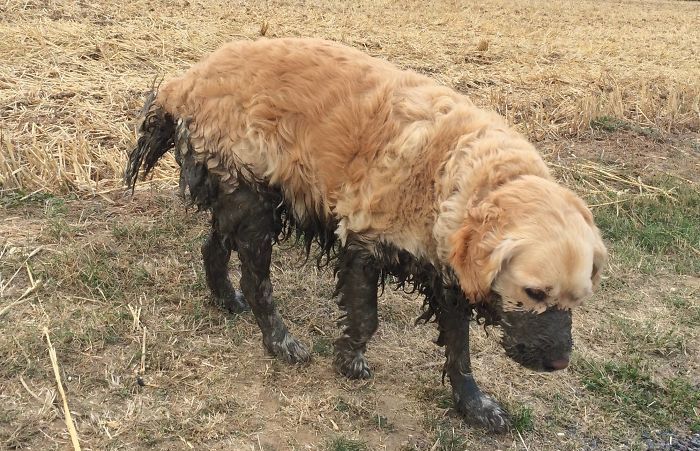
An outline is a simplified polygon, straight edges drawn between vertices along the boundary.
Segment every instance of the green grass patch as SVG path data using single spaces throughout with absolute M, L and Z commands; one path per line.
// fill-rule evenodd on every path
M 534 417 L 533 412 L 531 408 L 523 405 L 521 405 L 510 409 L 512 425 L 514 429 L 521 432 L 532 431 L 534 428 Z
M 626 120 L 608 116 L 601 116 L 592 120 L 590 124 L 592 129 L 607 132 L 614 132 L 624 130 L 633 132 L 637 134 L 656 141 L 663 141 L 663 136 L 659 130 L 651 127 L 643 127 L 630 122 Z
M 431 442 L 435 444 L 430 450 L 447 451 L 462 451 L 468 448 L 469 440 L 462 432 L 457 430 L 447 420 L 434 418 L 426 420 L 426 426 L 435 432 Z
M 361 422 L 378 430 L 391 431 L 395 430 L 395 426 L 391 423 L 390 423 L 388 418 L 373 409 L 368 409 L 361 404 L 352 402 L 339 397 L 337 398 L 334 406 L 334 410 L 344 414 L 355 423 Z
M 572 368 L 578 375 L 585 389 L 595 394 L 601 407 L 619 418 L 630 426 L 641 427 L 652 424 L 656 427 L 669 427 L 684 424 L 690 428 L 697 428 L 698 418 L 695 409 L 700 401 L 700 390 L 683 377 L 675 377 L 660 381 L 654 380 L 649 371 L 640 361 L 623 362 L 609 361 L 600 362 L 589 360 L 577 360 Z
M 636 267 L 645 272 L 653 272 L 656 265 L 653 256 L 665 256 L 676 273 L 693 275 L 700 273 L 700 190 L 685 185 L 675 187 L 675 199 L 660 196 L 656 197 L 640 197 L 632 198 L 620 208 L 614 204 L 595 208 L 596 221 L 606 239 L 613 244 L 613 253 L 627 266 Z
M 53 197 L 48 197 L 44 202 L 44 214 L 47 219 L 49 236 L 57 241 L 61 241 L 61 239 L 70 238 L 78 232 L 78 227 L 69 224 L 65 217 L 69 211 L 64 199 Z
M 335 405 L 333 410 L 340 412 L 350 412 L 351 408 L 352 408 L 350 404 L 342 398 L 338 398 Z
M 185 242 L 184 237 L 187 231 L 187 225 L 183 223 L 182 219 L 172 212 L 168 212 L 160 217 L 156 224 L 120 223 L 115 223 L 111 225 L 112 236 L 121 242 L 131 247 L 140 249 L 145 252 L 154 251 L 161 249 L 166 245 L 178 244 L 181 250 L 183 248 L 183 244 L 190 248 L 193 244 L 197 246 L 201 245 L 201 240 L 197 238 L 195 243 Z
M 691 293 L 685 296 L 675 293 L 671 293 L 661 299 L 664 303 L 673 310 L 677 323 L 685 325 L 690 325 L 695 326 L 700 323 L 700 303 L 694 302 L 689 298 L 695 295 L 695 293 Z
M 591 127 L 595 129 L 610 132 L 626 129 L 627 125 L 626 121 L 616 118 L 609 116 L 601 116 L 596 118 L 591 121 Z
M 435 381 L 431 378 L 420 378 L 415 392 L 417 393 L 419 399 L 440 408 L 444 409 L 453 407 L 454 404 L 450 388 L 443 386 L 436 386 Z
M 329 442 L 327 449 L 329 451 L 368 451 L 369 449 L 366 443 L 362 441 L 358 440 L 354 440 L 342 437 L 338 437 Z
M 0 193 L 0 207 L 9 208 L 33 208 L 43 207 L 43 212 L 44 216 L 47 220 L 48 226 L 47 230 L 50 237 L 56 240 L 69 237 L 77 232 L 77 228 L 68 224 L 66 220 L 66 216 L 69 210 L 66 204 L 66 199 L 74 199 L 74 196 L 70 196 L 58 197 L 48 193 L 38 192 L 28 194 L 22 191 L 10 191 Z
M 66 248 L 63 253 L 47 254 L 47 259 L 41 260 L 35 263 L 35 275 L 45 280 L 47 289 L 56 289 L 66 293 L 111 301 L 131 301 L 135 293 L 142 292 L 145 288 L 155 286 L 157 282 L 146 269 L 141 262 L 131 262 L 123 257 L 118 248 L 95 248 L 85 247 L 81 249 Z
M 315 338 L 314 337 L 312 348 L 313 352 L 318 355 L 325 357 L 329 357 L 333 355 L 333 345 L 331 340 L 326 337 L 320 336 Z
M 115 265 L 117 254 L 108 250 L 99 249 L 94 251 L 88 249 L 81 257 L 80 265 L 78 267 L 78 281 L 92 294 L 98 293 L 105 296 L 107 300 L 120 299 L 127 291 L 127 286 L 132 289 L 133 283 L 128 283 L 132 280 L 137 279 L 141 282 L 144 282 L 143 278 L 138 276 L 132 279 L 131 274 L 126 274 L 123 272 L 129 272 L 127 268 L 120 268 Z
M 21 207 L 19 206 L 32 205 L 37 206 L 45 204 L 48 200 L 60 199 L 51 194 L 43 192 L 29 193 L 22 191 L 8 191 L 0 193 L 0 206 L 8 208 Z
M 622 334 L 624 342 L 622 345 L 626 346 L 628 354 L 640 353 L 664 357 L 670 357 L 685 352 L 686 348 L 686 343 L 684 338 L 675 328 L 665 329 L 660 329 L 653 320 L 642 323 L 634 322 L 621 318 L 613 318 L 614 323 Z

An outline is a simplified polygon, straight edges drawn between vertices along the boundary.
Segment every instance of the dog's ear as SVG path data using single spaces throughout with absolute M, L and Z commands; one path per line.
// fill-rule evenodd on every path
M 450 263 L 456 274 L 461 287 L 470 302 L 475 303 L 485 301 L 491 290 L 491 286 L 499 271 L 514 253 L 517 243 L 503 238 L 504 228 L 502 222 L 503 215 L 501 209 L 489 202 L 484 202 L 478 206 L 470 209 L 466 215 L 461 228 L 451 236 L 451 246 Z
M 607 251 L 601 240 L 599 244 L 594 249 L 594 256 L 592 272 L 591 277 L 594 287 L 598 286 L 600 282 L 602 273 L 607 261 Z
M 602 273 L 607 261 L 607 250 L 601 236 L 600 232 L 595 223 L 592 213 L 586 204 L 581 199 L 570 193 L 570 202 L 582 216 L 593 232 L 595 241 L 593 245 L 593 249 L 594 253 L 593 258 L 593 265 L 591 277 L 594 287 L 598 285 L 600 281 Z

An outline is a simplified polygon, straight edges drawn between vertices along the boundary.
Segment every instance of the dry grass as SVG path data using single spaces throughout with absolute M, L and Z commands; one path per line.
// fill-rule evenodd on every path
M 71 441 L 42 330 L 48 327 L 77 432 L 83 449 L 404 449 L 408 450 L 640 448 L 642 433 L 666 428 L 681 433 L 699 426 L 700 233 L 695 218 L 700 217 L 700 84 L 697 79 L 700 18 L 696 2 L 535 2 L 503 0 L 478 4 L 406 2 L 236 2 L 200 0 L 113 2 L 0 0 L 0 253 L 0 329 L 0 377 L 0 448 L 67 448 Z M 166 190 L 140 189 L 133 200 L 123 197 L 119 180 L 126 153 L 133 141 L 132 124 L 153 78 L 177 73 L 225 41 L 260 36 L 318 36 L 334 39 L 427 74 L 472 96 L 480 104 L 498 109 L 537 142 L 559 177 L 586 196 L 611 242 L 611 263 L 601 293 L 576 315 L 576 355 L 571 369 L 557 374 L 534 374 L 505 359 L 494 337 L 477 330 L 474 339 L 474 368 L 484 388 L 506 403 L 516 416 L 517 432 L 495 437 L 466 426 L 449 411 L 449 390 L 438 383 L 443 354 L 432 344 L 435 328 L 412 326 L 421 301 L 389 290 L 380 302 L 381 327 L 369 351 L 377 376 L 368 382 L 349 382 L 331 372 L 331 343 L 336 334 L 331 274 L 298 267 L 299 252 L 276 248 L 273 267 L 276 296 L 295 333 L 314 350 L 315 360 L 308 368 L 290 368 L 264 355 L 252 316 L 231 317 L 207 305 L 198 247 L 206 231 L 206 216 L 185 212 L 172 192 L 173 161 L 158 170 L 153 185 Z
M 225 41 L 266 36 L 318 36 L 340 41 L 429 75 L 472 96 L 480 104 L 498 109 L 535 140 L 577 136 L 588 133 L 592 121 L 600 116 L 623 119 L 636 126 L 654 129 L 661 133 L 700 129 L 700 83 L 697 76 L 699 39 L 697 5 L 691 2 L 654 2 L 646 6 L 633 2 L 562 1 L 537 3 L 507 0 L 470 5 L 444 1 L 427 8 L 425 2 L 314 2 L 314 6 L 293 2 L 259 2 L 256 7 L 244 2 L 136 1 L 127 3 L 41 0 L 6 1 L 0 4 L 0 119 L 0 187 L 29 190 L 100 192 L 113 188 L 120 177 L 124 154 L 133 141 L 132 125 L 145 91 L 156 76 L 168 76 L 181 71 Z
M 369 356 L 377 374 L 368 382 L 350 382 L 332 373 L 330 342 L 337 334 L 330 273 L 299 268 L 300 251 L 276 248 L 272 266 L 277 300 L 294 333 L 314 349 L 314 361 L 308 368 L 289 367 L 265 355 L 253 317 L 226 315 L 208 304 L 198 248 L 207 231 L 205 216 L 185 212 L 174 195 L 140 191 L 133 200 L 113 197 L 111 202 L 38 197 L 3 196 L 2 232 L 6 241 L 0 261 L 0 284 L 17 274 L 2 295 L 2 303 L 18 298 L 40 278 L 47 282 L 24 302 L 11 308 L 0 320 L 14 332 L 0 336 L 0 443 L 7 447 L 66 447 L 70 443 L 41 329 L 49 327 L 70 405 L 83 449 L 155 448 L 282 449 L 354 449 L 338 447 L 366 444 L 368 449 L 525 449 L 581 449 L 639 443 L 643 432 L 666 428 L 683 433 L 698 420 L 692 403 L 700 400 L 697 323 L 700 319 L 697 278 L 660 269 L 668 257 L 615 246 L 603 293 L 579 311 L 575 320 L 576 356 L 571 370 L 555 374 L 536 374 L 520 368 L 505 357 L 493 336 L 477 330 L 473 338 L 475 372 L 483 387 L 504 402 L 514 414 L 521 430 L 495 437 L 465 425 L 450 411 L 449 389 L 440 385 L 441 350 L 431 343 L 437 334 L 433 326 L 412 326 L 421 302 L 413 296 L 389 291 L 380 299 L 380 330 L 371 344 Z M 657 277 L 649 277 L 636 265 L 638 256 L 648 259 Z

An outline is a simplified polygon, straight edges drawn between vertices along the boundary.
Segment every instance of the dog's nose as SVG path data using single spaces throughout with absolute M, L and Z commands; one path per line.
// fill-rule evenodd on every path
M 549 367 L 554 370 L 562 370 L 566 368 L 569 364 L 570 361 L 568 357 L 563 358 L 559 359 L 549 362 Z

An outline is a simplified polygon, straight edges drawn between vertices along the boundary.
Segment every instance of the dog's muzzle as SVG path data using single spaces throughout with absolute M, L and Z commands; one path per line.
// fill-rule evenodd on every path
M 572 323 L 572 316 L 570 311 L 551 308 L 540 314 L 528 312 L 503 312 L 499 323 L 503 331 L 502 345 L 509 357 L 518 363 L 530 369 L 537 371 L 552 371 L 564 369 L 568 366 L 573 343 L 571 331 Z

